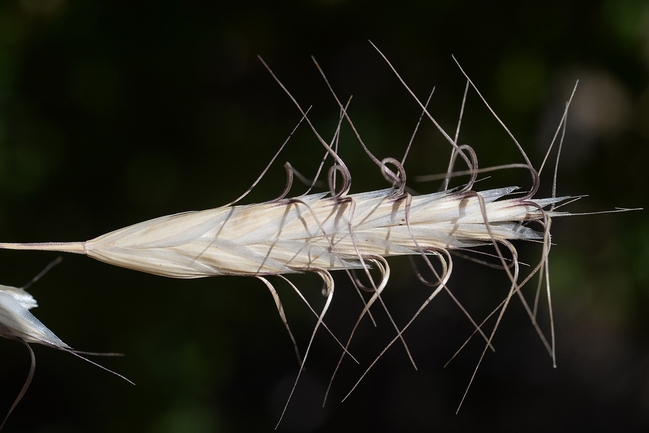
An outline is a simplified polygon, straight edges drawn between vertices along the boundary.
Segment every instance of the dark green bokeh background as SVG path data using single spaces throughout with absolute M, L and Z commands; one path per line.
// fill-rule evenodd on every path
M 451 57 L 453 53 L 538 165 L 576 79 L 582 79 L 569 123 L 559 181 L 559 194 L 589 194 L 570 209 L 580 211 L 647 206 L 649 115 L 649 8 L 643 0 L 504 2 L 497 6 L 467 1 L 302 1 L 216 2 L 4 0 L 0 3 L 0 238 L 4 241 L 82 241 L 134 222 L 179 211 L 214 207 L 234 199 L 252 183 L 301 116 L 256 58 L 260 53 L 304 106 L 314 105 L 311 117 L 327 138 L 331 135 L 339 112 L 308 56 L 315 55 L 342 99 L 354 94 L 350 113 L 366 142 L 379 157 L 401 156 L 420 111 L 367 41 L 375 41 L 421 98 L 437 85 L 430 110 L 452 132 L 465 82 Z M 475 341 L 446 370 L 442 366 L 470 333 L 470 324 L 446 296 L 435 301 L 406 334 L 420 371 L 414 371 L 400 346 L 391 349 L 344 404 L 339 402 L 364 369 L 346 361 L 326 408 L 319 405 L 340 351 L 325 333 L 318 334 L 297 394 L 279 431 L 648 431 L 649 419 L 649 222 L 644 212 L 555 219 L 552 271 L 558 357 L 556 371 L 518 303 L 509 310 L 495 343 L 499 352 L 487 355 L 460 414 L 454 413 L 482 349 Z M 33 385 L 6 425 L 6 432 L 165 432 L 272 431 L 297 370 L 294 354 L 269 294 L 258 280 L 229 277 L 190 281 L 170 280 L 107 266 L 84 257 L 70 256 L 30 290 L 41 304 L 34 313 L 66 343 L 83 350 L 125 352 L 125 358 L 99 358 L 100 362 L 137 382 L 135 387 L 69 355 L 36 346 L 38 364 Z M 483 166 L 521 161 L 510 141 L 473 93 L 460 140 L 475 146 Z M 484 317 L 507 292 L 502 274 L 457 260 L 451 286 L 476 318 Z M 308 129 L 300 128 L 287 150 L 246 202 L 269 200 L 280 193 L 285 178 L 280 164 L 289 159 L 303 174 L 312 175 L 321 151 Z M 393 260 L 393 277 L 384 297 L 399 324 L 405 323 L 428 293 L 414 278 L 406 260 Z M 14 342 L 0 341 L 0 413 L 6 413 L 29 369 L 27 352 Z M 427 123 L 419 135 L 407 167 L 411 176 L 443 171 L 449 148 Z M 1 251 L 2 284 L 21 286 L 55 258 L 56 254 Z M 385 185 L 348 130 L 343 135 L 341 154 L 353 171 L 355 192 Z M 344 275 L 339 275 L 329 323 L 341 338 L 346 336 L 361 307 Z M 351 349 L 366 366 L 393 335 L 386 317 L 377 309 L 378 329 L 364 322 Z M 290 322 L 304 351 L 314 319 L 278 279 Z M 293 279 L 315 305 L 322 305 L 319 280 L 311 275 Z M 528 176 L 512 171 L 496 180 L 527 186 Z M 521 247 L 531 262 L 539 251 Z M 550 192 L 548 171 L 542 192 Z M 437 186 L 412 184 L 429 192 Z

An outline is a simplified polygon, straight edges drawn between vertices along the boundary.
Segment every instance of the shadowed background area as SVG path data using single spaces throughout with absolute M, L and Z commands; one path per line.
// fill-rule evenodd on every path
M 82 241 L 126 225 L 165 214 L 216 207 L 237 198 L 253 182 L 300 119 L 299 112 L 257 59 L 260 54 L 303 106 L 325 138 L 332 138 L 340 112 L 309 56 L 314 55 L 342 100 L 353 97 L 348 114 L 376 157 L 402 156 L 421 111 L 367 40 L 373 40 L 422 100 L 436 86 L 430 111 L 449 132 L 455 130 L 465 82 L 453 54 L 538 166 L 543 158 L 577 78 L 580 82 L 570 113 L 558 179 L 558 195 L 589 195 L 569 207 L 576 212 L 647 206 L 649 117 L 649 6 L 642 0 L 571 2 L 551 0 L 538 4 L 508 1 L 497 7 L 465 1 L 293 1 L 223 2 L 11 0 L 0 3 L 0 238 L 3 242 Z M 401 346 L 392 346 L 345 403 L 339 402 L 394 333 L 383 311 L 375 307 L 376 329 L 365 319 L 350 348 L 362 365 L 345 360 L 324 410 L 321 401 L 341 350 L 322 330 L 316 338 L 306 369 L 279 432 L 363 431 L 646 431 L 649 424 L 649 222 L 645 212 L 555 219 L 551 267 L 558 369 L 553 364 L 518 301 L 510 307 L 495 340 L 497 352 L 487 354 L 460 413 L 454 414 L 484 346 L 475 339 L 446 369 L 444 365 L 471 333 L 471 324 L 446 294 L 434 300 L 405 335 L 420 370 L 414 371 Z M 95 359 L 136 382 L 134 387 L 68 354 L 35 346 L 38 364 L 33 384 L 5 427 L 7 432 L 253 432 L 273 430 L 299 367 L 268 290 L 255 279 L 227 277 L 198 280 L 171 280 L 115 268 L 78 256 L 65 256 L 64 261 L 29 290 L 40 303 L 34 314 L 65 342 L 80 350 L 125 353 L 126 357 Z M 473 92 L 469 97 L 459 142 L 473 145 L 483 167 L 522 161 L 513 144 Z M 505 274 L 458 258 L 449 286 L 477 320 L 482 320 L 507 293 Z M 304 124 L 246 203 L 269 200 L 280 194 L 286 178 L 281 163 L 287 161 L 310 178 L 324 152 Z M 450 147 L 425 121 L 406 164 L 411 188 L 424 192 L 437 190 L 439 183 L 414 183 L 415 176 L 445 171 Z M 395 259 L 385 301 L 398 324 L 405 324 L 430 291 L 417 281 L 407 259 Z M 13 341 L 0 341 L 0 417 L 8 410 L 28 371 L 28 353 Z M 0 251 L 0 283 L 21 287 L 57 256 L 49 253 Z M 352 193 L 387 186 L 362 150 L 348 127 L 344 127 L 340 153 L 353 174 Z M 343 340 L 363 307 L 346 276 L 340 272 L 327 324 Z M 302 352 L 316 321 L 285 283 L 274 279 Z M 320 279 L 309 274 L 292 279 L 318 309 L 323 305 Z M 530 185 L 527 172 L 511 170 L 493 175 L 483 186 Z M 532 264 L 541 252 L 537 245 L 522 245 L 522 259 Z M 541 193 L 551 194 L 551 170 L 545 170 Z M 540 310 L 542 328 L 549 333 L 546 305 Z M 292 196 L 305 190 L 295 183 Z

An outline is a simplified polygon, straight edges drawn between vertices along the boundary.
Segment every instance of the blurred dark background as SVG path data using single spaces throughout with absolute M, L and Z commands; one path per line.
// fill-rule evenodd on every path
M 349 112 L 366 143 L 378 157 L 401 157 L 421 111 L 367 40 L 373 40 L 422 100 L 436 86 L 430 110 L 447 130 L 454 131 L 465 82 L 451 55 L 455 56 L 538 167 L 576 80 L 581 80 L 571 109 L 558 181 L 558 194 L 589 195 L 569 207 L 575 213 L 647 206 L 649 140 L 649 7 L 644 0 L 505 2 L 498 4 L 463 1 L 260 1 L 226 2 L 3 0 L 0 4 L 0 238 L 4 241 L 81 241 L 144 219 L 186 210 L 211 208 L 231 201 L 248 188 L 301 117 L 255 56 L 261 55 L 304 107 L 313 106 L 311 118 L 326 138 L 332 136 L 340 112 L 309 57 L 314 54 L 343 101 L 354 95 Z M 649 221 L 644 212 L 555 219 L 551 268 L 558 365 L 555 369 L 518 301 L 509 308 L 495 341 L 497 352 L 487 354 L 460 413 L 455 413 L 483 347 L 475 340 L 446 368 L 442 367 L 472 331 L 469 322 L 445 294 L 430 305 L 405 335 L 420 369 L 415 372 L 400 346 L 391 348 L 344 404 L 339 402 L 394 333 L 381 309 L 376 308 L 377 329 L 364 320 L 351 348 L 363 365 L 345 362 L 324 410 L 320 402 L 340 352 L 326 332 L 318 333 L 297 392 L 278 431 L 649 431 Z M 96 360 L 135 381 L 135 387 L 66 353 L 35 346 L 38 363 L 33 384 L 7 424 L 6 432 L 272 432 L 298 369 L 291 344 L 265 286 L 253 279 L 226 277 L 197 280 L 171 280 L 112 267 L 78 255 L 68 257 L 30 290 L 41 305 L 33 313 L 67 343 L 81 350 L 126 353 L 126 357 Z M 460 141 L 476 148 L 482 166 L 522 161 L 513 144 L 473 92 L 469 95 Z M 505 296 L 508 286 L 502 273 L 458 259 L 450 286 L 476 319 L 482 319 Z M 272 169 L 245 202 L 269 201 L 281 192 L 285 178 L 282 163 L 286 160 L 311 177 L 323 152 L 309 130 L 302 126 Z M 430 292 L 414 278 L 408 260 L 396 259 L 385 299 L 398 324 L 404 324 Z M 423 124 L 406 167 L 409 177 L 444 172 L 450 148 L 428 123 Z M 0 417 L 8 410 L 28 371 L 28 353 L 13 341 L 0 341 Z M 21 287 L 58 255 L 52 253 L 0 251 L 1 283 Z M 346 127 L 339 152 L 353 171 L 355 192 L 387 186 Z M 338 273 L 335 299 L 327 321 L 341 339 L 346 337 L 362 306 L 345 275 Z M 303 352 L 315 321 L 286 284 L 274 279 Z M 292 279 L 314 305 L 322 307 L 321 281 L 307 274 Z M 493 184 L 530 186 L 527 174 L 513 170 L 494 175 Z M 519 246 L 528 263 L 538 259 L 538 247 Z M 542 194 L 550 193 L 552 171 L 545 169 Z M 419 191 L 434 191 L 440 184 L 410 184 Z M 547 307 L 541 307 L 542 326 L 548 332 Z

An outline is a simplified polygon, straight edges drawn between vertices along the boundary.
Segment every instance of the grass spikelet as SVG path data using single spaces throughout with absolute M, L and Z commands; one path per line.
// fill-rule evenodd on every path
M 515 240 L 543 240 L 543 234 L 523 224 L 562 214 L 543 211 L 545 207 L 565 201 L 567 197 L 537 200 L 508 198 L 517 188 L 510 187 L 478 192 L 468 191 L 448 191 L 418 196 L 392 189 L 387 189 L 338 197 L 329 197 L 322 193 L 258 204 L 231 206 L 196 212 L 188 212 L 154 219 L 123 228 L 81 243 L 0 244 L 3 249 L 31 249 L 80 253 L 107 263 L 161 276 L 176 278 L 196 278 L 222 275 L 260 276 L 323 270 L 363 269 L 362 259 L 375 256 L 417 255 L 443 249 L 468 248 L 494 241 Z M 489 225 L 484 222 L 484 213 L 488 216 Z
M 112 353 L 96 353 L 82 352 L 75 350 L 58 337 L 30 312 L 31 309 L 39 306 L 33 296 L 25 290 L 37 281 L 63 258 L 59 257 L 49 265 L 26 285 L 20 288 L 0 284 L 0 337 L 17 341 L 23 344 L 29 351 L 31 363 L 29 372 L 23 386 L 0 425 L 1 430 L 31 384 L 35 370 L 35 355 L 30 345 L 35 343 L 70 353 L 133 384 L 130 380 L 88 359 L 82 355 L 120 356 L 120 354 Z
M 538 275 L 537 295 L 545 290 L 551 314 L 548 258 L 551 245 L 550 230 L 553 218 L 572 214 L 556 210 L 578 197 L 556 197 L 556 166 L 551 197 L 536 198 L 545 161 L 536 170 L 522 147 L 491 109 L 464 72 L 467 82 L 462 108 L 469 89 L 475 90 L 518 148 L 524 162 L 483 169 L 479 168 L 477 154 L 471 146 L 458 144 L 461 115 L 454 136 L 445 131 L 427 109 L 429 101 L 421 102 L 386 60 L 406 90 L 422 110 L 422 118 L 431 122 L 452 148 L 447 172 L 438 177 L 443 181 L 441 191 L 419 195 L 407 186 L 405 164 L 409 148 L 402 159 L 388 158 L 379 161 L 364 142 L 347 112 L 351 100 L 343 104 L 321 73 L 340 109 L 340 118 L 332 140 L 326 141 L 310 121 L 308 114 L 269 69 L 271 74 L 295 104 L 301 115 L 324 149 L 325 154 L 315 179 L 304 195 L 287 198 L 294 176 L 302 177 L 287 164 L 287 186 L 279 198 L 263 203 L 242 205 L 238 203 L 250 190 L 230 204 L 214 209 L 164 216 L 125 227 L 84 242 L 26 243 L 0 243 L 2 249 L 54 251 L 83 254 L 109 264 L 160 276 L 183 279 L 228 275 L 256 277 L 270 290 L 282 319 L 295 345 L 300 367 L 295 384 L 303 371 L 315 334 L 321 326 L 328 330 L 324 319 L 334 294 L 333 271 L 347 271 L 356 287 L 370 292 L 354 326 L 345 342 L 339 342 L 342 354 L 331 381 L 344 357 L 350 354 L 348 349 L 357 326 L 377 301 L 388 312 L 380 295 L 389 282 L 390 270 L 387 258 L 395 256 L 421 256 L 434 276 L 432 281 L 420 279 L 432 289 L 430 295 L 405 326 L 399 326 L 390 318 L 395 334 L 394 338 L 369 367 L 364 375 L 393 343 L 400 341 L 415 366 L 402 334 L 426 306 L 443 290 L 452 296 L 447 284 L 453 272 L 453 255 L 487 245 L 493 246 L 494 265 L 503 269 L 510 281 L 509 293 L 498 307 L 479 324 L 455 301 L 473 324 L 474 330 L 485 342 L 483 355 L 492 345 L 492 339 L 512 298 L 519 297 L 554 362 L 555 352 L 553 320 L 550 316 L 550 338 L 546 337 L 536 322 L 536 303 L 530 307 L 520 289 Z M 303 272 L 317 273 L 325 284 L 326 301 L 320 313 L 310 307 L 317 320 L 304 355 L 300 356 L 286 319 L 279 296 L 268 278 Z M 391 186 L 370 192 L 351 193 L 352 175 L 337 151 L 343 121 L 351 127 L 360 145 Z M 532 181 L 528 190 L 508 186 L 480 191 L 477 187 L 478 175 L 498 169 L 522 167 L 529 171 Z M 536 242 L 542 247 L 541 259 L 523 276 L 514 241 Z M 311 193 L 328 159 L 334 160 L 327 173 L 328 191 Z M 569 102 L 548 153 L 557 145 L 558 162 Z M 467 175 L 469 179 L 463 186 L 449 188 L 450 178 Z M 362 287 L 355 273 L 366 274 L 369 287 Z M 495 324 L 488 330 L 485 323 L 495 316 Z M 455 170 L 456 163 L 464 163 L 466 169 Z M 289 281 L 294 290 L 308 304 L 298 289 Z M 286 141 L 271 162 L 275 160 L 285 146 Z M 378 280 L 369 270 L 378 270 Z M 265 175 L 267 167 L 252 187 Z

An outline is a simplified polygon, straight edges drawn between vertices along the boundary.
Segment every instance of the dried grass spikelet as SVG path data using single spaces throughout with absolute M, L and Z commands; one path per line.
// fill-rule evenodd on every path
M 32 295 L 25 290 L 44 273 L 60 261 L 60 258 L 53 262 L 27 285 L 20 288 L 4 285 L 0 285 L 0 336 L 28 343 L 38 343 L 57 348 L 70 349 L 70 347 L 60 339 L 34 316 L 29 310 L 38 306 L 37 302 Z
M 320 270 L 364 269 L 360 258 L 380 256 L 413 255 L 445 249 L 468 248 L 493 241 L 518 240 L 542 240 L 544 234 L 522 224 L 551 216 L 542 209 L 566 198 L 540 199 L 505 198 L 518 188 L 509 187 L 484 191 L 448 191 L 418 196 L 392 189 L 327 198 L 327 193 L 311 194 L 300 198 L 279 200 L 260 204 L 221 207 L 216 209 L 165 216 L 129 226 L 81 243 L 0 244 L 0 248 L 33 249 L 80 253 L 107 263 L 139 271 L 172 278 L 197 278 L 221 275 L 260 276 Z M 488 215 L 489 225 L 485 224 L 483 212 Z
M 549 284 L 547 278 L 551 220 L 570 213 L 556 211 L 557 206 L 576 199 L 572 197 L 556 197 L 556 182 L 550 198 L 535 198 L 545 161 L 537 171 L 517 141 L 492 111 L 520 151 L 524 163 L 507 165 L 498 168 L 523 167 L 530 171 L 532 183 L 529 191 L 520 193 L 512 186 L 482 191 L 474 190 L 478 174 L 488 171 L 478 169 L 476 152 L 469 146 L 457 144 L 460 122 L 454 137 L 448 135 L 427 110 L 428 102 L 422 103 L 395 72 L 398 78 L 422 110 L 422 116 L 430 120 L 450 144 L 452 151 L 447 173 L 443 177 L 442 191 L 418 196 L 406 187 L 405 155 L 401 161 L 391 158 L 378 160 L 365 145 L 347 113 L 348 103 L 343 105 L 332 90 L 341 112 L 339 124 L 331 142 L 324 140 L 309 120 L 308 110 L 303 110 L 269 69 L 273 76 L 293 101 L 326 151 L 319 173 L 328 157 L 334 161 L 328 173 L 329 192 L 307 194 L 293 198 L 286 198 L 296 172 L 287 164 L 288 181 L 284 193 L 275 200 L 260 204 L 236 205 L 250 190 L 228 205 L 216 209 L 165 216 L 129 226 L 84 242 L 60 243 L 1 243 L 0 248 L 9 249 L 60 251 L 83 254 L 107 263 L 143 272 L 174 278 L 198 278 L 219 275 L 253 276 L 261 280 L 271 291 L 284 324 L 288 327 L 279 297 L 267 276 L 306 272 L 316 272 L 326 284 L 326 301 L 320 313 L 312 310 L 318 319 L 301 363 L 299 378 L 314 337 L 324 318 L 334 293 L 334 282 L 330 271 L 365 272 L 370 282 L 371 297 L 366 300 L 356 326 L 377 300 L 385 308 L 380 295 L 389 280 L 390 269 L 386 258 L 399 255 L 421 255 L 435 277 L 435 281 L 423 281 L 432 287 L 431 295 L 405 326 L 399 326 L 392 321 L 396 334 L 389 346 L 399 340 L 408 350 L 402 334 L 426 305 L 443 290 L 452 295 L 447 285 L 453 269 L 452 251 L 469 249 L 481 245 L 492 245 L 497 262 L 508 275 L 511 283 L 508 295 L 494 312 L 497 320 L 489 332 L 484 330 L 487 318 L 479 324 L 467 314 L 479 335 L 485 340 L 485 353 L 512 296 L 519 296 L 550 354 L 554 360 L 554 329 L 547 340 L 536 323 L 536 303 L 530 307 L 519 290 L 533 277 L 540 276 L 538 289 L 544 286 L 551 312 Z M 340 125 L 344 120 L 351 126 L 361 146 L 391 184 L 391 188 L 350 195 L 351 174 L 337 153 Z M 542 245 L 541 258 L 526 276 L 521 276 L 517 252 L 511 241 L 535 241 Z M 449 180 L 455 175 L 469 175 L 469 180 L 461 187 L 449 188 Z M 555 138 L 560 147 L 568 103 Z M 355 326 L 345 343 L 339 343 L 343 349 L 340 361 L 346 356 Z M 463 171 L 455 170 L 456 161 L 462 161 L 468 167 Z M 465 73 L 467 80 L 466 94 L 471 87 L 482 97 Z M 378 281 L 368 270 L 372 267 L 380 272 Z M 268 167 L 253 185 L 251 189 L 262 179 Z M 286 142 L 271 161 L 276 159 Z M 352 278 L 357 287 L 361 284 Z
M 123 376 L 108 369 L 81 355 L 117 356 L 120 354 L 110 353 L 96 353 L 82 352 L 75 350 L 58 337 L 30 312 L 31 309 L 39 306 L 33 296 L 25 290 L 35 282 L 50 269 L 61 261 L 61 256 L 49 265 L 26 285 L 20 288 L 0 284 L 0 337 L 17 341 L 23 344 L 29 351 L 31 362 L 29 373 L 20 391 L 2 422 L 0 426 L 1 431 L 9 417 L 24 395 L 32 382 L 35 370 L 35 355 L 30 345 L 35 343 L 70 353 L 88 362 L 114 374 L 131 383 L 133 383 Z

